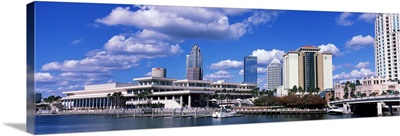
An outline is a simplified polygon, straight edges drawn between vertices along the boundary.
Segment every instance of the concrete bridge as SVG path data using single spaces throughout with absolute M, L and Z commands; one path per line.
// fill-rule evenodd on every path
M 349 114 L 353 113 L 353 114 L 374 115 L 382 116 L 384 110 L 387 110 L 390 115 L 393 115 L 393 112 L 399 112 L 400 104 L 400 96 L 398 95 L 385 95 L 381 96 L 369 96 L 361 98 L 355 98 L 345 99 L 327 102 L 330 107 L 335 106 L 339 107 L 343 107 L 344 113 Z

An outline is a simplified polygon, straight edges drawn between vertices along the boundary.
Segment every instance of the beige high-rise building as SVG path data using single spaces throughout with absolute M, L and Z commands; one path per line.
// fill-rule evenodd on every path
M 333 87 L 332 64 L 332 53 L 320 53 L 320 48 L 313 46 L 304 46 L 299 48 L 295 51 L 290 51 L 286 53 L 283 57 L 283 86 L 285 90 L 292 89 L 296 84 L 297 88 L 301 86 L 304 90 L 308 91 L 311 87 L 315 89 L 319 87 L 320 91 Z

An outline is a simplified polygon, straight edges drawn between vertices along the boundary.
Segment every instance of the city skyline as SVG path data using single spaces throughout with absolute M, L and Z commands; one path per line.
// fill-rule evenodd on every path
M 253 55 L 258 57 L 258 79 L 260 88 L 266 88 L 266 68 L 275 56 L 281 61 L 284 53 L 305 45 L 312 45 L 333 53 L 333 74 L 334 80 L 356 79 L 366 76 L 374 75 L 374 57 L 367 54 L 373 54 L 373 43 L 374 31 L 373 22 L 375 14 L 331 12 L 269 10 L 202 8 L 154 6 L 117 5 L 84 5 L 71 9 L 75 4 L 39 3 L 37 14 L 37 25 L 36 79 L 37 85 L 36 92 L 42 93 L 46 96 L 53 94 L 60 95 L 62 91 L 81 90 L 85 84 L 97 84 L 111 82 L 132 82 L 133 78 L 149 76 L 152 67 L 160 67 L 168 69 L 168 77 L 180 79 L 185 79 L 185 55 L 188 54 L 193 44 L 197 43 L 202 50 L 205 80 L 225 80 L 229 82 L 243 82 L 243 57 Z M 143 18 L 143 22 L 135 22 L 134 17 Z M 151 21 L 152 17 L 156 17 L 162 21 Z M 359 59 L 345 59 L 357 55 Z M 153 16 L 148 16 L 151 12 Z M 82 18 L 77 20 L 72 18 Z

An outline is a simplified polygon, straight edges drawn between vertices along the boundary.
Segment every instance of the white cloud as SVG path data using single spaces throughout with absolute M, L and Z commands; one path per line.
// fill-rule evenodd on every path
M 127 37 L 120 35 L 116 35 L 118 36 L 114 36 L 105 44 L 104 49 L 113 53 L 128 53 L 138 55 L 144 55 L 154 57 L 165 57 L 171 55 L 179 54 L 183 52 L 183 51 L 178 44 L 174 45 L 169 45 L 165 43 L 161 42 L 153 44 L 143 43 L 142 43 L 138 40 L 132 37 Z
M 359 79 L 361 78 L 375 75 L 376 74 L 369 69 L 362 68 L 359 70 L 353 70 L 349 73 L 342 72 L 342 73 L 334 75 L 333 78 L 333 80 L 337 81 L 340 80 L 350 80 Z
M 240 75 L 244 75 L 244 69 L 242 69 L 237 73 Z
M 71 86 L 63 87 L 58 87 L 57 90 L 62 91 L 69 91 L 83 89 L 83 86 L 79 85 L 69 85 Z
M 336 24 L 342 26 L 348 26 L 353 25 L 354 22 L 349 19 L 349 17 L 350 17 L 354 14 L 347 12 L 340 14 L 340 16 L 336 18 Z
M 61 64 L 58 62 L 49 62 L 51 63 L 47 63 L 42 66 L 42 70 L 46 71 L 51 70 L 59 70 L 61 68 Z
M 230 79 L 234 77 L 231 73 L 230 75 L 230 72 L 224 70 L 220 70 L 216 72 L 211 74 L 207 74 L 204 78 L 206 80 L 216 81 L 217 80 L 225 80 Z
M 363 68 L 366 68 L 370 66 L 370 63 L 368 62 L 360 62 L 354 67 L 359 69 Z
M 52 93 L 56 91 L 50 88 L 38 87 L 36 89 L 35 87 L 35 92 L 44 93 Z
M 318 52 L 323 53 L 325 52 L 332 53 L 333 56 L 340 56 L 342 54 L 338 48 L 333 44 L 330 43 L 325 45 L 324 44 L 319 46 L 320 49 L 322 49 Z
M 263 49 L 257 49 L 252 52 L 252 56 L 257 56 L 257 62 L 258 64 L 267 65 L 272 61 L 274 57 L 275 57 L 281 61 L 282 63 L 283 54 L 284 56 L 285 52 L 280 50 L 274 49 L 270 51 L 267 51 Z
M 144 74 L 144 76 L 152 76 L 152 72 L 146 72 L 148 73 Z
M 230 23 L 227 15 L 240 14 L 248 11 L 244 10 L 222 10 L 209 8 L 191 7 L 180 7 L 146 6 L 141 6 L 139 10 L 133 11 L 128 7 L 118 7 L 112 10 L 110 14 L 102 18 L 96 19 L 96 23 L 101 23 L 107 25 L 121 25 L 132 26 L 146 30 L 153 31 L 173 37 L 182 39 L 191 38 L 218 39 L 237 39 L 246 34 L 248 29 L 251 29 L 252 25 L 263 24 L 270 21 L 273 18 L 277 16 L 275 13 L 260 12 L 258 11 L 254 13 L 252 18 L 241 22 Z
M 264 24 L 272 20 L 274 18 L 272 17 L 278 16 L 275 13 L 273 14 L 267 12 L 257 11 L 256 10 L 253 15 L 248 18 L 247 18 L 246 22 L 249 23 L 256 25 L 260 24 Z
M 365 47 L 373 46 L 374 40 L 374 38 L 372 36 L 368 35 L 367 36 L 357 35 L 358 36 L 354 36 L 351 40 L 346 42 L 345 48 L 353 49 L 354 50 L 358 50 Z
M 265 67 L 257 67 L 257 73 L 259 74 L 263 74 L 267 72 L 267 68 Z
M 83 40 L 82 39 L 78 39 L 71 42 L 72 45 L 76 45 L 80 44 Z
M 39 72 L 35 74 L 35 81 L 38 82 L 44 83 L 53 82 L 55 81 L 55 78 L 49 73 L 45 73 Z
M 375 21 L 376 17 L 377 14 L 375 13 L 364 13 L 360 15 L 358 19 L 361 20 L 362 20 L 369 23 L 373 23 Z
M 243 66 L 243 62 L 241 61 L 233 60 L 227 59 L 229 60 L 224 60 L 216 63 L 212 63 L 210 67 L 210 69 L 235 69 L 242 68 Z
M 345 67 L 349 68 L 347 67 L 352 67 L 354 66 L 350 63 L 346 63 L 346 64 L 337 65 L 333 65 L 333 71 L 341 68 Z

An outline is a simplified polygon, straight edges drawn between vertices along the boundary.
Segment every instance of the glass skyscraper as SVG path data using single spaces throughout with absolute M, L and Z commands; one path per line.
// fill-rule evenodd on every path
M 203 59 L 200 49 L 197 44 L 194 44 L 191 51 L 189 55 L 186 56 L 186 79 L 191 80 L 203 80 L 203 74 L 202 57 Z
M 253 84 L 257 84 L 257 57 L 255 56 L 247 56 L 245 57 L 244 58 L 244 83 Z

